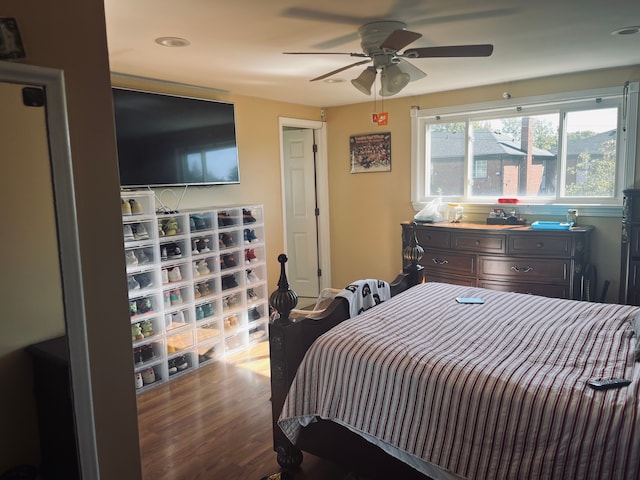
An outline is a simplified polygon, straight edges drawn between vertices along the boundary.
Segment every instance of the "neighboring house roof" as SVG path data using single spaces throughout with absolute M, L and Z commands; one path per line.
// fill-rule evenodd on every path
M 567 143 L 567 156 L 576 156 L 582 153 L 588 153 L 592 155 L 602 155 L 602 144 L 610 140 L 616 140 L 617 129 L 606 131 L 587 138 L 572 141 Z
M 520 142 L 514 141 L 511 136 L 506 135 L 499 132 L 494 132 L 486 130 L 476 130 L 474 133 L 474 141 L 473 145 L 475 158 L 481 157 L 512 156 L 522 157 L 527 154 L 521 147 Z M 431 154 L 431 158 L 436 159 L 440 158 L 463 157 L 465 150 L 465 132 L 462 131 L 458 132 L 436 132 L 432 134 Z M 533 157 L 541 157 L 554 158 L 555 154 L 547 150 L 533 147 Z

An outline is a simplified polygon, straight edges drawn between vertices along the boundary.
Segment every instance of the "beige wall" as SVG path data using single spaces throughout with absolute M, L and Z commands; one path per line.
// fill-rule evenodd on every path
M 476 103 L 500 100 L 504 91 L 510 92 L 513 98 L 617 86 L 622 86 L 624 81 L 640 81 L 640 64 L 636 66 L 529 80 L 407 98 L 385 99 L 384 110 L 389 112 L 390 120 L 387 126 L 378 127 L 370 123 L 371 113 L 382 109 L 379 101 L 375 107 L 373 101 L 361 104 L 327 109 L 328 134 L 332 264 L 333 284 L 340 287 L 357 278 L 369 277 L 392 279 L 401 269 L 401 237 L 400 222 L 410 220 L 415 213 L 412 208 L 410 195 L 410 108 L 414 105 L 425 108 Z M 580 217 L 580 223 L 594 225 L 596 229 L 593 236 L 592 261 L 598 269 L 600 286 L 605 279 L 611 281 L 607 298 L 610 302 L 617 301 L 619 282 L 620 244 L 620 218 Z M 349 135 L 387 131 L 392 133 L 392 172 L 382 173 L 349 174 Z M 628 179 L 624 187 L 633 186 L 633 179 Z M 473 221 L 483 222 L 484 218 L 468 218 Z M 636 178 L 640 176 L 640 166 L 636 169 Z M 635 164 L 640 165 L 640 151 Z
M 118 180 L 103 5 L 101 0 L 61 0 L 57 2 L 36 2 L 32 0 L 4 0 L 0 8 L 0 16 L 17 17 L 28 56 L 26 63 L 64 69 L 65 75 L 79 227 L 99 457 L 102 479 L 135 479 L 140 477 L 136 411 L 124 266 Z M 386 99 L 384 108 L 391 113 L 390 125 L 384 129 L 392 132 L 393 169 L 388 173 L 350 175 L 348 153 L 348 135 L 377 131 L 369 122 L 373 102 L 327 110 L 328 131 L 333 284 L 338 286 L 365 275 L 391 279 L 401 268 L 399 223 L 412 217 L 409 187 L 410 165 L 409 107 L 416 104 L 423 108 L 498 99 L 504 90 L 510 91 L 513 97 L 621 84 L 626 80 L 640 80 L 640 67 L 508 84 L 404 99 Z M 265 204 L 268 256 L 274 259 L 283 247 L 279 169 L 278 116 L 318 119 L 318 109 L 248 98 L 229 97 L 237 106 L 242 185 L 188 190 L 184 207 L 225 203 L 261 203 Z M 618 219 L 613 219 L 598 229 L 596 255 L 598 266 L 607 262 L 618 263 Z M 21 340 L 25 345 L 41 339 L 41 332 L 26 332 Z M 50 196 L 44 193 L 31 198 L 32 205 L 50 204 Z M 35 258 L 25 256 L 25 262 L 12 268 L 37 269 Z M 275 263 L 270 266 L 269 283 L 275 289 L 277 272 Z M 0 423 L 15 412 L 5 412 L 0 403 Z M 2 166 L 10 176 L 20 166 Z M 19 458 L 6 458 L 3 450 L 1 459 L 7 464 Z M 4 271 L 5 278 L 16 272 Z M 34 424 L 31 417 L 25 424 Z

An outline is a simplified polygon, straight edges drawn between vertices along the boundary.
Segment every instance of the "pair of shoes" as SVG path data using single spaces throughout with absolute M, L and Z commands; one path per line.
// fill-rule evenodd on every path
M 136 199 L 130 199 L 127 201 L 121 198 L 122 216 L 128 216 L 133 214 L 135 215 L 144 213 L 142 206 Z
M 145 249 L 137 249 L 133 252 L 138 261 L 138 264 L 141 265 L 146 264 L 151 262 L 151 260 L 149 257 L 150 253 L 151 255 L 151 250 L 149 250 L 149 255 Z
M 200 292 L 201 296 L 207 296 L 212 294 L 213 293 L 211 289 L 210 284 L 207 282 L 203 282 L 195 285 L 195 287 L 197 287 Z
M 164 236 L 171 236 L 176 235 L 181 232 L 178 221 L 175 217 L 171 217 L 161 221 L 159 226 L 159 230 L 162 230 Z
M 261 318 L 261 315 L 256 307 L 251 307 L 253 308 L 249 308 L 247 313 L 250 320 L 253 321 L 257 320 Z
M 254 249 L 245 249 L 245 262 L 246 264 L 255 263 L 258 261 L 257 257 L 256 257 Z
M 190 227 L 191 231 L 195 231 L 204 230 L 210 228 L 207 223 L 207 219 L 204 215 L 198 214 L 190 214 Z
M 248 290 L 247 288 L 247 295 L 248 301 L 253 302 L 258 300 L 259 298 L 257 294 L 255 293 L 253 288 L 249 288 Z
M 131 228 L 133 234 L 134 240 L 142 240 L 150 238 L 145 226 L 143 223 L 134 223 L 136 224 L 131 224 L 130 228 Z
M 221 227 L 233 225 L 235 224 L 234 219 L 226 212 L 218 212 L 218 226 Z
M 213 346 L 200 355 L 199 353 L 199 363 L 203 363 L 213 358 L 215 354 L 215 346 Z
M 148 273 L 143 273 L 135 275 L 134 277 L 135 279 L 138 283 L 141 289 L 145 289 L 153 286 L 153 278 L 152 274 L 147 272 Z
M 243 223 L 252 223 L 256 222 L 256 220 L 251 211 L 246 209 L 243 209 Z
M 229 309 L 233 308 L 237 306 L 239 302 L 238 294 L 234 294 L 223 298 L 223 305 L 224 309 Z
M 182 258 L 182 250 L 177 244 L 173 243 L 168 243 L 170 244 L 165 244 L 161 246 L 161 259 L 166 260 L 170 258 Z
M 227 330 L 231 328 L 234 328 L 238 326 L 238 319 L 236 315 L 232 315 L 230 316 L 225 318 L 224 321 L 224 326 L 225 330 Z
M 220 260 L 220 264 L 221 268 L 231 268 L 237 266 L 235 258 L 236 257 L 232 254 L 225 254 L 221 256 Z
M 238 287 L 238 283 L 235 279 L 234 275 L 224 275 L 226 276 L 222 276 L 222 289 L 224 290 L 233 288 Z
M 214 315 L 214 309 L 212 304 L 210 303 L 206 303 L 202 305 L 203 314 L 205 318 Z
M 252 229 L 244 229 L 244 242 L 247 243 L 252 243 L 259 240 L 255 233 L 256 232 Z
M 231 234 L 226 233 L 222 233 L 219 237 L 223 247 L 230 247 L 235 246 L 235 243 L 233 238 Z

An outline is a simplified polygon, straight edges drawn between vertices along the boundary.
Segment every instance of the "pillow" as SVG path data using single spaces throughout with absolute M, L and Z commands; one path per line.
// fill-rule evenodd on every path
M 635 362 L 636 361 L 640 362 L 640 313 L 637 313 L 634 317 L 631 322 L 633 330 L 635 334 L 636 340 L 636 345 L 634 353 Z

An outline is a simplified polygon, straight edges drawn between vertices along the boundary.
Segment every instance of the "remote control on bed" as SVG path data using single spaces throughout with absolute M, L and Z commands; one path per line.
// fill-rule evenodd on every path
M 614 378 L 612 379 L 592 380 L 588 381 L 588 385 L 592 388 L 596 390 L 604 390 L 608 389 L 619 388 L 629 385 L 631 382 L 630 380 L 622 378 Z

